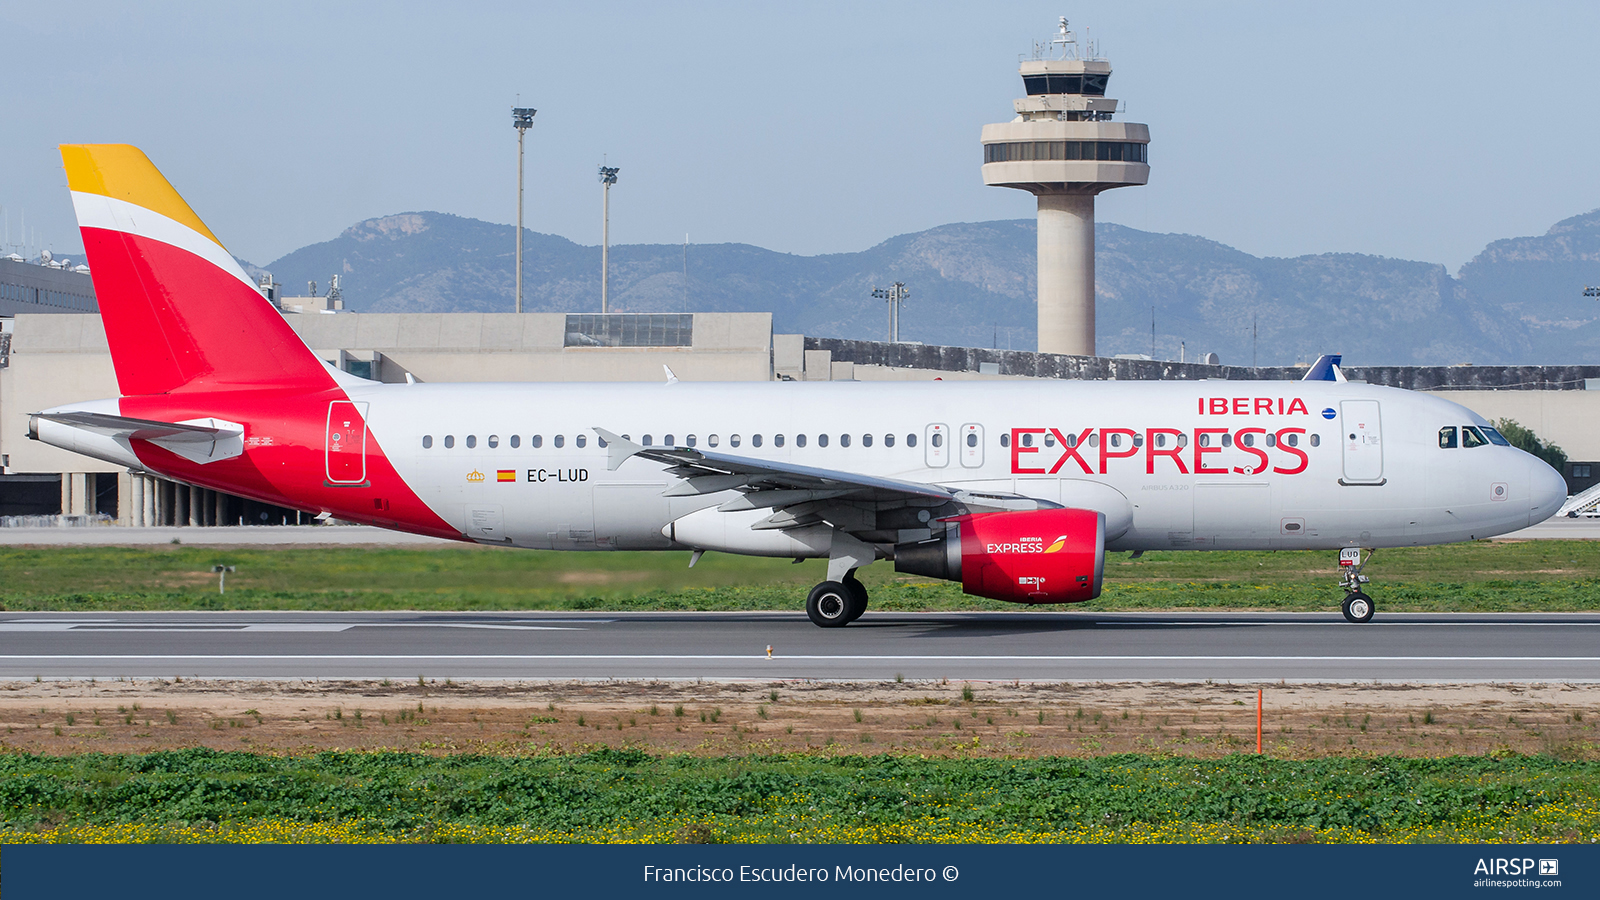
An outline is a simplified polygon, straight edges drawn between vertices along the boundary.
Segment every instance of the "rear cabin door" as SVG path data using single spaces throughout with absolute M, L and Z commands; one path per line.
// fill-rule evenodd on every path
M 329 404 L 325 436 L 325 471 L 327 483 L 335 485 L 363 485 L 367 482 L 365 453 L 367 440 L 366 415 L 368 404 L 364 402 L 334 401 Z
M 1383 479 L 1383 451 L 1379 402 L 1374 400 L 1346 400 L 1341 402 L 1341 414 L 1344 480 L 1348 482 L 1377 483 Z

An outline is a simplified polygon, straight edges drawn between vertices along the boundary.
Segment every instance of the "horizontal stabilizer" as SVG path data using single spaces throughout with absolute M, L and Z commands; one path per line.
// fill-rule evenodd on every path
M 1323 354 L 1313 363 L 1301 380 L 1306 381 L 1324 381 L 1343 382 L 1347 380 L 1340 369 L 1342 354 Z
M 239 456 L 243 451 L 243 425 L 211 418 L 172 423 L 85 411 L 37 412 L 30 419 L 47 421 L 126 442 L 133 440 L 148 441 L 186 459 L 203 464 Z M 30 431 L 37 434 L 37 425 L 30 421 Z

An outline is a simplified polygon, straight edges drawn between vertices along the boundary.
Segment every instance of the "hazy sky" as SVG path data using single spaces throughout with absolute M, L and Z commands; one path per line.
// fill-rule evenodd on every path
M 979 128 L 1012 118 L 1019 56 L 1052 33 L 1058 14 L 1095 39 L 1114 66 L 1110 93 L 1151 129 L 1151 184 L 1102 194 L 1099 218 L 1151 231 L 1196 233 L 1262 256 L 1349 251 L 1442 262 L 1453 270 L 1493 239 L 1543 232 L 1556 220 L 1600 206 L 1600 113 L 1591 43 L 1600 29 L 1600 3 L 1062 3 L 1058 2 L 878 3 L 37 3 L 0 0 L 0 200 L 15 243 L 22 210 L 44 246 L 79 247 L 56 143 L 125 141 L 142 147 L 234 253 L 260 264 L 373 216 L 430 209 L 505 223 L 515 220 L 515 137 L 508 110 L 518 100 L 539 110 L 527 147 L 527 227 L 598 244 L 601 195 L 594 168 L 605 158 L 622 169 L 612 197 L 612 242 L 745 242 L 802 255 L 863 249 L 894 235 L 952 222 L 1032 216 L 1029 194 L 981 185 Z

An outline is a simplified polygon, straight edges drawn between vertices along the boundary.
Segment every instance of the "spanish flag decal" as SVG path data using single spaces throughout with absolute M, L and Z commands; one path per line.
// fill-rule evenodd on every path
M 516 482 L 516 477 L 515 470 L 497 470 L 497 482 Z
M 1068 538 L 1066 534 L 1057 538 L 1044 552 L 1048 554 L 1058 552 L 1062 550 Z

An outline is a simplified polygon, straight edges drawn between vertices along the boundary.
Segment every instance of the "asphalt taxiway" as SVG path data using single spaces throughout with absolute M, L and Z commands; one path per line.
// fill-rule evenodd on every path
M 1063 612 L 933 613 L 872 612 L 845 629 L 817 629 L 800 613 L 536 613 L 300 612 L 0 613 L 0 679 L 154 677 L 265 679 L 416 679 L 775 679 L 868 680 L 947 678 L 969 680 L 1077 681 L 1560 682 L 1600 681 L 1600 614 L 1384 614 L 1364 625 L 1347 624 L 1337 613 L 1101 613 L 1081 608 Z

